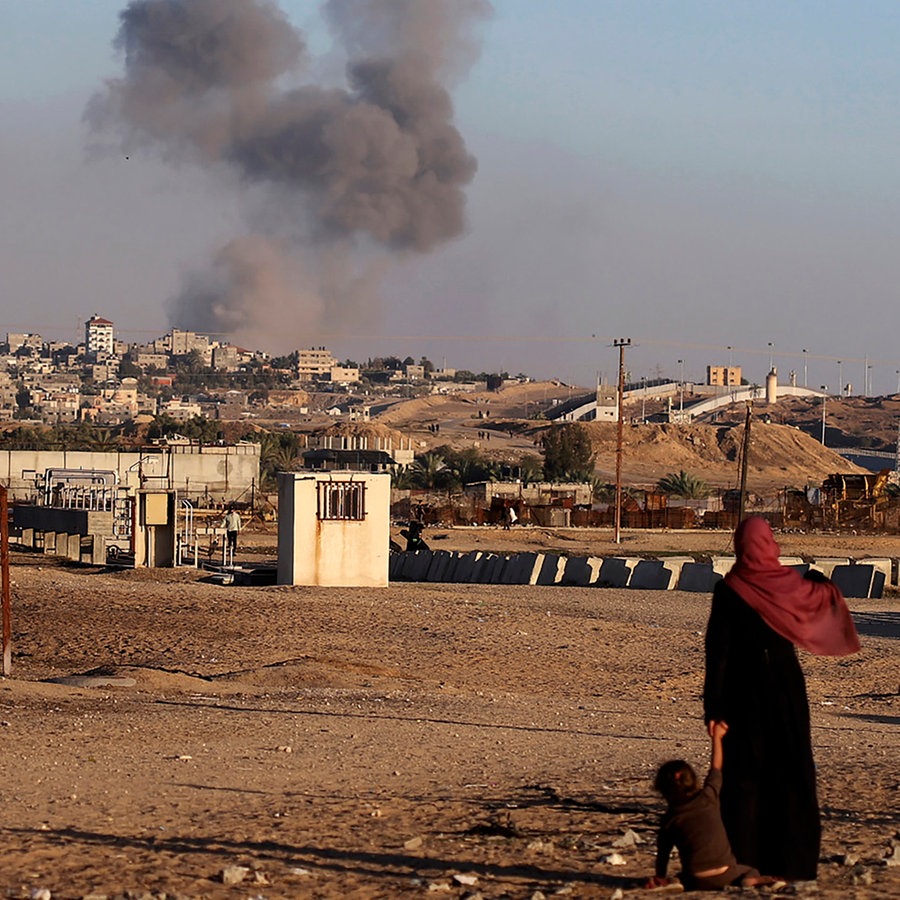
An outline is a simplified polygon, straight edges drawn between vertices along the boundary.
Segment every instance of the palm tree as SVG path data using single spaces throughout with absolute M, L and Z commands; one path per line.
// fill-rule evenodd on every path
M 412 476 L 417 486 L 428 489 L 439 487 L 444 479 L 443 475 L 446 469 L 444 457 L 437 453 L 429 452 L 417 457 L 412 466 Z
M 710 489 L 706 482 L 682 470 L 677 473 L 670 473 L 659 480 L 657 484 L 657 489 L 663 493 L 687 499 L 701 499 L 709 495 Z

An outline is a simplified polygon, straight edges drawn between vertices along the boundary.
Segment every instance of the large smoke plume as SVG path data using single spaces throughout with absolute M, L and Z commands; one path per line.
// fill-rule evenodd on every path
M 309 83 L 313 67 L 304 39 L 271 0 L 133 0 L 122 13 L 115 44 L 124 56 L 124 74 L 91 100 L 86 116 L 95 131 L 116 134 L 125 153 L 149 147 L 171 161 L 192 161 L 218 172 L 228 189 L 241 189 L 249 235 L 238 236 L 219 252 L 209 267 L 189 276 L 169 308 L 173 324 L 208 331 L 265 336 L 262 322 L 280 317 L 269 333 L 285 333 L 285 315 L 296 324 L 297 336 L 332 330 L 346 317 L 371 316 L 378 282 L 390 260 L 409 252 L 426 252 L 464 229 L 465 189 L 477 167 L 454 123 L 447 83 L 477 56 L 471 27 L 490 12 L 488 0 L 326 0 L 322 10 L 346 59 L 346 78 L 342 84 Z

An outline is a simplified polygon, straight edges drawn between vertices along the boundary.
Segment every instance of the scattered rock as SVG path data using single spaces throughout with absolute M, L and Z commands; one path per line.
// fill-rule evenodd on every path
M 421 836 L 417 836 L 406 841 L 403 845 L 405 850 L 416 850 L 422 847 L 423 843 L 423 839 Z
M 635 832 L 631 829 L 627 829 L 623 835 L 612 843 L 613 848 L 632 848 L 644 842 L 642 838 Z
M 50 890 L 46 888 L 33 888 L 30 893 L 31 900 L 51 900 L 52 895 Z
M 451 885 L 447 882 L 429 882 L 427 889 L 430 893 L 440 892 L 451 892 Z
M 615 852 L 610 854 L 605 855 L 600 858 L 600 862 L 608 865 L 619 866 L 626 865 L 627 863 L 626 859 L 620 854 Z
M 845 866 L 850 867 L 855 866 L 859 861 L 859 856 L 853 853 L 849 853 L 844 855 L 840 859 L 840 863 Z
M 233 885 L 242 883 L 251 870 L 247 866 L 231 865 L 222 869 L 220 876 L 222 883 L 226 885 Z
M 453 880 L 459 884 L 467 886 L 474 886 L 478 880 L 477 876 L 469 874 L 457 874 L 453 876 Z
M 616 888 L 614 892 L 613 892 L 611 896 L 611 900 L 623 900 L 624 896 L 624 892 L 623 892 L 622 888 Z

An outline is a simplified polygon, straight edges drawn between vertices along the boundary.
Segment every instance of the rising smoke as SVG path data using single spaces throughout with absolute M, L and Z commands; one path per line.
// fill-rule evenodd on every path
M 223 189 L 242 190 L 249 235 L 239 236 L 221 249 L 207 269 L 190 275 L 170 305 L 172 324 L 204 331 L 264 335 L 258 323 L 286 315 L 304 336 L 335 328 L 346 318 L 372 317 L 378 282 L 391 262 L 410 252 L 427 252 L 464 231 L 465 190 L 477 167 L 453 121 L 453 107 L 447 84 L 476 58 L 473 24 L 491 12 L 488 0 L 327 0 L 322 10 L 347 63 L 343 84 L 309 83 L 313 67 L 304 38 L 271 0 L 133 0 L 123 12 L 115 46 L 124 54 L 124 74 L 92 99 L 85 116 L 96 132 L 115 134 L 124 152 L 152 149 L 173 162 L 190 161 L 220 173 Z M 269 329 L 284 336 L 285 319 Z

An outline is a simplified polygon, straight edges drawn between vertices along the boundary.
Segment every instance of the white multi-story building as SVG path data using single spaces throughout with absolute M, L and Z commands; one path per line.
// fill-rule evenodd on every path
M 85 324 L 85 347 L 87 354 L 95 358 L 100 355 L 113 356 L 115 346 L 114 331 L 114 323 L 95 314 Z

